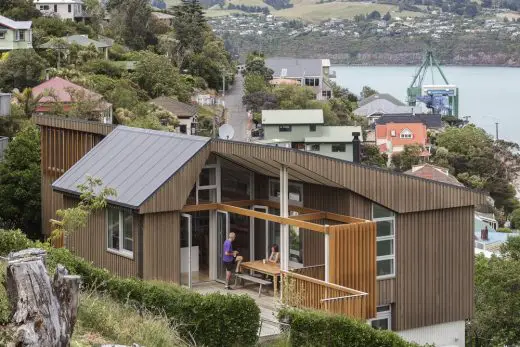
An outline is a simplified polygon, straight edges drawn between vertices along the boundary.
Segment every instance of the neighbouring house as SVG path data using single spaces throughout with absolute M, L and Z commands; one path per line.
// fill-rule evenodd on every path
M 109 50 L 112 46 L 113 40 L 104 39 L 99 41 L 94 40 L 89 38 L 88 35 L 72 35 L 70 36 L 62 37 L 61 40 L 70 45 L 74 44 L 85 47 L 90 47 L 92 44 L 96 49 L 97 51 L 101 53 L 105 59 L 108 59 Z M 39 48 L 48 49 L 63 49 L 62 47 L 58 47 L 57 43 L 51 41 L 39 46 Z
M 440 346 L 465 346 L 465 322 L 474 315 L 474 209 L 486 199 L 482 195 L 462 187 L 440 183 L 303 151 L 285 148 L 74 120 L 37 115 L 33 119 L 41 128 L 42 208 L 43 232 L 48 236 L 56 210 L 77 205 L 80 193 L 77 186 L 89 175 L 101 179 L 103 184 L 116 190 L 117 196 L 109 198 L 107 207 L 92 214 L 86 226 L 67 236 L 64 241 L 67 248 L 95 264 L 121 276 L 174 282 L 195 289 L 205 281 L 222 281 L 225 275 L 222 263 L 222 245 L 231 229 L 237 234 L 236 246 L 247 261 L 265 259 L 273 242 L 281 245 L 279 275 L 286 279 L 280 283 L 294 283 L 292 295 L 303 297 L 290 304 L 308 308 L 325 310 L 369 321 L 375 327 L 393 330 L 408 340 Z M 326 306 L 321 301 L 333 298 Z
M 274 71 L 272 83 L 277 84 L 295 83 L 293 82 L 278 83 L 277 80 L 290 80 L 295 81 L 302 86 L 312 87 L 316 94 L 316 99 L 321 100 L 326 100 L 332 98 L 332 86 L 331 82 L 336 76 L 334 71 L 330 71 L 330 59 L 302 59 L 294 58 L 275 57 L 265 59 L 265 65 Z
M 8 18 L 0 15 L 0 55 L 2 52 L 6 52 L 18 49 L 28 49 L 32 48 L 32 21 L 15 21 Z
M 464 185 L 458 181 L 456 177 L 450 174 L 448 168 L 441 167 L 426 163 L 422 164 L 414 165 L 411 170 L 406 171 L 405 173 L 413 176 L 445 183 L 463 187 Z
M 385 115 L 376 120 L 374 125 L 375 129 L 376 145 L 380 148 L 380 152 L 388 154 L 390 160 L 392 153 L 398 153 L 404 150 L 404 145 L 418 144 L 424 147 L 424 152 L 420 155 L 425 158 L 429 157 L 431 144 L 430 146 L 428 135 L 429 130 L 437 131 L 443 127 L 440 115 L 432 114 L 404 114 L 393 114 L 391 115 Z
M 66 19 L 78 21 L 83 20 L 88 17 L 87 13 L 85 11 L 83 0 L 34 0 L 34 3 L 37 9 L 45 16 L 53 16 L 57 17 L 61 19 Z
M 39 98 L 35 111 L 36 114 L 47 114 L 56 112 L 56 107 L 61 108 L 63 112 L 69 112 L 75 107 L 82 107 L 87 111 L 95 110 L 97 120 L 103 123 L 112 123 L 112 105 L 104 100 L 102 95 L 66 80 L 59 77 L 55 77 L 32 88 L 33 97 Z
M 4 159 L 4 155 L 5 151 L 7 149 L 8 141 L 9 143 L 9 138 L 7 137 L 0 136 L 0 162 Z
M 179 128 L 179 132 L 185 134 L 195 135 L 197 131 L 197 125 L 198 107 L 195 105 L 190 105 L 179 101 L 171 97 L 163 96 L 156 98 L 149 102 L 164 109 L 170 112 L 175 115 L 178 119 L 180 123 Z
M 160 12 L 152 12 L 151 14 L 154 19 L 163 24 L 169 27 L 173 27 L 174 16 L 166 13 Z
M 353 133 L 361 134 L 362 130 L 360 126 L 328 126 L 324 125 L 323 109 L 313 109 L 311 110 L 262 110 L 262 126 L 264 134 L 264 138 L 262 143 L 285 147 L 290 142 L 290 147 L 301 150 L 313 152 L 336 158 L 352 161 L 354 137 Z
M 377 93 L 358 102 L 358 108 L 353 111 L 354 115 L 367 117 L 369 121 L 369 124 L 373 124 L 377 119 L 386 114 L 400 114 L 412 112 L 413 107 L 407 105 L 391 95 L 383 93 Z

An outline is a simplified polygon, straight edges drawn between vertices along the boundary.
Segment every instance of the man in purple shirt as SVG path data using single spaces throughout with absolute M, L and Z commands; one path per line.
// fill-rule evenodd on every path
M 224 242 L 223 251 L 223 263 L 225 267 L 226 271 L 226 284 L 225 288 L 230 290 L 232 289 L 229 284 L 232 275 L 232 271 L 236 261 L 238 266 L 243 259 L 241 256 L 237 256 L 238 252 L 233 250 L 232 242 L 235 240 L 236 236 L 234 232 L 229 232 L 229 238 Z

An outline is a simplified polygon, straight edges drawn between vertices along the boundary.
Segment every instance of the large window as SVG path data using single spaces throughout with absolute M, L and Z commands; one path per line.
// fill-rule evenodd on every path
M 391 306 L 389 305 L 386 305 L 382 306 L 378 306 L 377 309 L 377 314 L 375 319 L 370 320 L 370 323 L 373 328 L 383 330 L 391 330 Z
M 107 218 L 108 222 L 107 231 L 107 243 L 109 251 L 116 252 L 126 256 L 133 257 L 133 247 L 134 249 L 133 241 L 132 214 L 131 212 L 108 207 L 107 212 Z
M 411 139 L 413 138 L 413 134 L 409 129 L 405 129 L 403 130 L 402 130 L 400 134 L 400 138 L 407 139 Z
M 393 212 L 377 204 L 372 204 L 372 220 L 376 222 L 377 226 L 377 278 L 386 278 L 395 276 L 395 216 Z
M 340 144 L 333 144 L 331 145 L 332 149 L 332 152 L 346 152 L 346 144 L 342 143 L 338 143 Z
M 288 196 L 289 204 L 298 205 L 302 205 L 303 201 L 303 185 L 299 183 L 289 182 L 288 192 Z M 269 200 L 279 201 L 280 197 L 280 184 L 279 180 L 273 179 L 269 179 Z
M 309 126 L 309 131 L 311 132 L 315 132 L 316 130 L 316 124 L 312 124 L 310 125 Z
M 17 30 L 16 33 L 16 40 L 19 41 L 24 41 L 25 39 L 25 30 Z
M 223 202 L 227 201 L 248 200 L 251 198 L 251 194 L 252 172 L 244 168 L 229 161 L 221 159 L 221 201 Z
M 291 132 L 292 130 L 292 126 L 290 125 L 280 125 L 279 128 L 279 132 Z

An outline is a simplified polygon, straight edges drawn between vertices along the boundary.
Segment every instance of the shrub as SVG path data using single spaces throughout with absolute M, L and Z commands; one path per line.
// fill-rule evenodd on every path
M 117 63 L 104 59 L 98 59 L 89 61 L 84 65 L 80 68 L 85 72 L 91 73 L 93 74 L 106 75 L 110 77 L 114 77 L 118 78 L 122 76 L 124 70 Z
M 499 227 L 498 229 L 497 227 L 497 232 L 507 233 L 511 233 L 513 231 L 509 228 L 505 227 Z
M 4 230 L 0 229 L 0 256 L 7 256 L 11 252 L 13 252 L 28 248 L 32 246 L 33 242 L 27 238 L 27 236 L 19 230 Z
M 377 330 L 368 325 L 364 322 L 352 319 L 345 316 L 333 315 L 315 311 L 288 309 L 282 309 L 279 314 L 279 319 L 290 324 L 290 340 L 292 346 L 335 346 L 364 347 L 405 347 L 418 346 L 415 344 L 407 342 L 396 334 L 389 331 Z
M 516 229 L 520 229 L 520 208 L 518 209 L 513 210 L 510 216 L 510 219 L 512 227 Z
M 203 295 L 180 286 L 163 282 L 145 281 L 133 278 L 123 279 L 111 274 L 107 270 L 98 268 L 91 263 L 74 255 L 68 250 L 64 248 L 59 249 L 51 248 L 47 244 L 33 243 L 18 231 L 0 232 L 0 249 L 6 249 L 8 254 L 10 245 L 16 250 L 34 246 L 46 249 L 48 253 L 46 261 L 49 271 L 53 272 L 57 264 L 61 264 L 67 268 L 70 273 L 80 275 L 84 286 L 100 292 L 106 292 L 119 302 L 128 303 L 141 307 L 155 314 L 166 315 L 172 324 L 177 325 L 182 337 L 186 339 L 194 339 L 197 345 L 212 346 L 232 345 L 251 346 L 256 343 L 260 319 L 260 311 L 254 300 L 246 295 L 223 295 L 218 293 Z M 9 240 L 17 240 L 15 243 Z

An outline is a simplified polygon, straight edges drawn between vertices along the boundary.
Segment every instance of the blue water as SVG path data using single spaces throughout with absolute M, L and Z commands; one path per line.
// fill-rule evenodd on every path
M 450 84 L 456 84 L 459 88 L 459 116 L 471 116 L 470 121 L 483 128 L 494 136 L 495 132 L 495 122 L 499 122 L 499 138 L 520 143 L 520 68 L 496 67 L 443 67 L 443 71 Z M 379 91 L 391 94 L 404 102 L 406 98 L 406 90 L 412 80 L 417 67 L 389 66 L 346 66 L 336 65 L 331 68 L 337 73 L 336 83 L 347 88 L 352 92 L 359 94 L 363 86 L 367 85 Z M 434 75 L 434 83 L 443 84 L 440 75 Z M 425 84 L 431 84 L 431 75 L 429 72 L 425 80 Z

